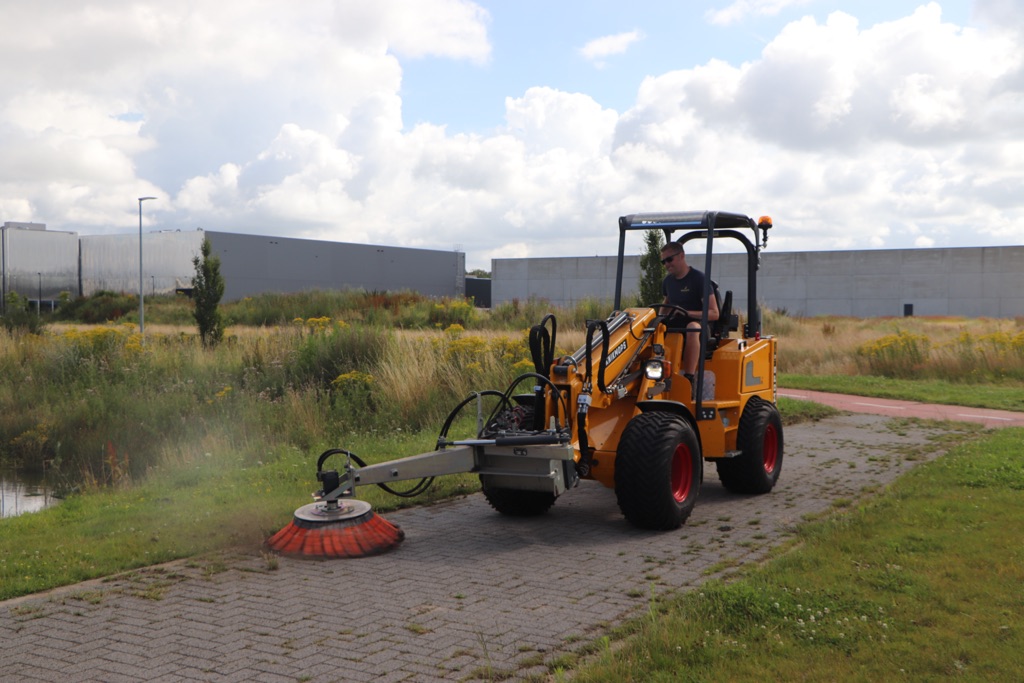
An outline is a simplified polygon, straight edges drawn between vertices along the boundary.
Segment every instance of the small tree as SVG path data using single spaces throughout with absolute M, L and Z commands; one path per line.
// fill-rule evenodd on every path
M 639 287 L 639 305 L 648 305 L 659 303 L 664 298 L 662 292 L 662 283 L 666 273 L 660 259 L 660 253 L 665 243 L 661 230 L 653 229 L 645 231 L 644 235 L 645 249 L 640 261 L 641 269 L 641 275 Z
M 0 316 L 0 325 L 9 332 L 26 332 L 32 334 L 40 334 L 45 328 L 38 309 L 33 313 L 30 309 L 28 299 L 11 290 L 7 295 L 6 300 L 5 313 Z
M 212 247 L 208 238 L 204 238 L 201 249 L 202 258 L 196 256 L 192 259 L 195 271 L 192 281 L 194 307 L 193 316 L 197 323 L 203 347 L 213 347 L 223 339 L 224 325 L 218 307 L 225 288 L 225 282 L 219 271 L 220 265 L 219 257 L 212 255 Z

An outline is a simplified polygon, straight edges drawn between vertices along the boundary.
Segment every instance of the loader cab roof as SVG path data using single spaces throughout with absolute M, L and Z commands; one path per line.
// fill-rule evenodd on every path
M 757 221 L 743 214 L 721 211 L 704 210 L 630 214 L 619 218 L 619 244 L 614 305 L 617 311 L 621 306 L 621 302 L 626 233 L 633 230 L 662 230 L 666 242 L 675 241 L 682 245 L 694 239 L 707 239 L 707 248 L 703 266 L 699 261 L 694 263 L 702 268 L 707 278 L 712 278 L 712 246 L 715 241 L 724 238 L 735 239 L 743 245 L 747 253 L 747 285 L 748 319 L 746 336 L 760 335 L 760 312 L 757 302 L 756 277 L 760 262 L 760 250 L 766 246 L 769 229 L 772 225 L 771 219 L 765 215 Z M 673 234 L 678 231 L 686 231 L 674 240 Z M 753 239 L 745 232 L 750 229 Z
M 745 228 L 756 229 L 757 225 L 753 219 L 745 215 L 727 212 L 705 211 L 686 211 L 680 212 L 642 213 L 628 215 L 620 218 L 620 229 L 659 229 L 672 231 L 680 229 L 728 229 Z

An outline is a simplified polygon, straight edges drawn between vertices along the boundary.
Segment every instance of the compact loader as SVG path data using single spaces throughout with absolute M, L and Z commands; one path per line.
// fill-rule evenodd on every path
M 668 530 L 678 528 L 692 512 L 702 484 L 704 461 L 714 462 L 722 485 L 735 493 L 756 494 L 770 492 L 779 478 L 783 460 L 783 430 L 776 404 L 776 338 L 762 334 L 756 284 L 760 251 L 766 244 L 771 218 L 752 219 L 740 214 L 712 211 L 637 214 L 620 217 L 614 310 L 606 319 L 588 322 L 585 344 L 570 355 L 555 357 L 557 320 L 550 314 L 530 331 L 530 348 L 535 370 L 516 378 L 507 390 L 472 393 L 449 414 L 433 452 L 368 466 L 348 450 L 332 449 L 319 456 L 317 477 L 323 488 L 314 495 L 316 501 L 296 511 L 295 524 L 310 527 L 365 513 L 366 504 L 353 499 L 355 487 L 374 483 L 402 496 L 422 492 L 437 475 L 469 472 L 478 474 L 485 499 L 502 515 L 529 516 L 545 513 L 559 496 L 587 478 L 614 490 L 619 508 L 630 523 L 644 529 Z M 649 306 L 620 310 L 626 232 L 659 229 L 667 241 L 707 240 L 703 270 L 710 286 L 713 275 L 713 244 L 722 239 L 738 240 L 747 252 L 747 313 L 740 333 L 738 315 L 733 312 L 731 290 L 718 303 L 719 319 L 708 322 L 709 296 L 718 296 L 717 287 L 707 286 L 701 315 L 699 364 L 692 383 L 681 372 L 682 351 L 686 335 L 673 319 L 673 306 L 654 302 Z M 477 411 L 477 438 L 449 440 L 448 433 L 459 412 L 474 405 Z M 346 458 L 341 470 L 326 470 L 326 462 L 336 455 Z M 390 488 L 395 481 L 420 481 L 405 492 Z M 483 411 L 484 399 L 497 406 Z M 688 251 L 693 266 L 696 253 Z

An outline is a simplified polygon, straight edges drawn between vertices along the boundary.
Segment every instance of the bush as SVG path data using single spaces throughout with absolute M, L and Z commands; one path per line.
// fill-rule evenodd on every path
M 291 386 L 298 388 L 306 387 L 328 390 L 339 375 L 376 366 L 384 353 L 390 333 L 382 328 L 367 326 L 351 326 L 341 321 L 332 323 L 329 318 L 316 318 L 303 321 L 304 337 L 300 343 L 288 372 Z
M 32 334 L 39 334 L 44 330 L 45 326 L 38 311 L 31 311 L 27 299 L 12 291 L 6 297 L 6 313 L 0 317 L 0 322 L 8 332 L 26 332 Z
M 929 341 L 927 337 L 903 331 L 860 345 L 856 352 L 856 358 L 859 366 L 869 374 L 878 375 L 893 378 L 910 378 L 919 374 L 929 356 Z
M 101 290 L 88 297 L 79 297 L 61 305 L 56 312 L 56 318 L 63 320 L 80 322 L 86 324 L 99 324 L 118 321 L 124 316 L 137 312 L 139 305 L 138 297 L 106 290 Z
M 520 299 L 515 298 L 509 302 L 503 303 L 492 309 L 488 327 L 505 329 L 512 328 L 527 329 L 537 324 L 549 313 L 553 312 L 554 308 L 547 300 L 531 297 L 524 304 Z M 559 311 L 559 318 L 563 312 Z

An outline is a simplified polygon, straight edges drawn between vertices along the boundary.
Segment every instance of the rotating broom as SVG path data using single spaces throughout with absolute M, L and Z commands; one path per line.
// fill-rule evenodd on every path
M 330 449 L 319 456 L 317 467 L 317 479 L 323 487 L 314 494 L 315 502 L 302 506 L 295 511 L 292 521 L 266 541 L 266 547 L 282 554 L 305 557 L 346 558 L 361 557 L 379 554 L 395 548 L 404 538 L 404 531 L 374 513 L 369 503 L 353 498 L 356 476 L 352 461 L 365 465 L 355 454 L 343 449 Z M 334 455 L 343 455 L 347 458 L 342 476 L 335 470 L 323 470 L 325 462 Z M 416 489 L 425 489 L 430 483 L 423 480 L 411 491 L 388 491 L 403 496 L 415 495 Z
M 472 393 L 450 413 L 442 429 L 434 451 L 368 466 L 352 452 L 338 448 L 327 450 L 318 458 L 316 478 L 323 488 L 312 495 L 316 501 L 296 509 L 292 521 L 266 541 L 266 547 L 282 554 L 304 557 L 351 558 L 380 554 L 396 547 L 406 536 L 401 529 L 373 512 L 369 503 L 354 498 L 355 485 L 375 484 L 389 493 L 402 497 L 411 497 L 425 492 L 439 475 L 475 472 L 483 478 L 496 476 L 533 479 L 548 482 L 554 477 L 552 467 L 571 467 L 573 450 L 569 445 L 570 434 L 563 430 L 521 430 L 518 425 L 506 424 L 508 416 L 518 416 L 510 393 L 518 383 L 526 379 L 549 381 L 536 373 L 526 373 L 515 380 L 506 392 L 490 390 Z M 478 439 L 448 440 L 448 432 L 460 411 L 475 401 L 477 408 Z M 339 454 L 347 458 L 342 472 L 323 469 L 327 460 Z M 488 419 L 484 420 L 482 400 L 488 396 L 500 399 Z M 389 483 L 418 480 L 417 484 L 406 490 L 391 489 Z M 515 397 L 519 401 L 536 402 L 541 393 Z M 500 411 L 505 419 L 494 419 Z M 497 428 L 484 430 L 486 424 Z

